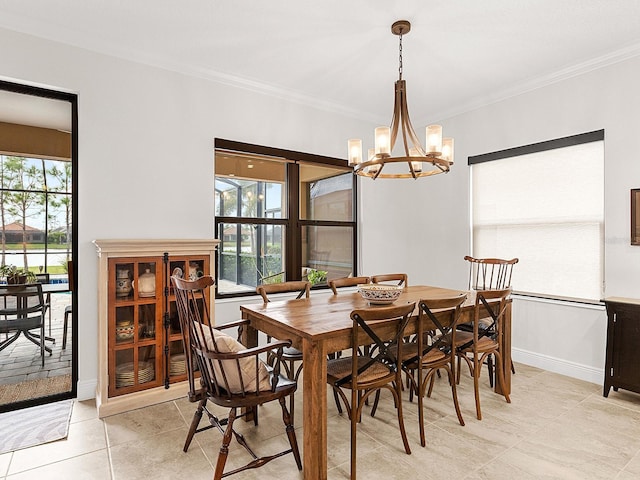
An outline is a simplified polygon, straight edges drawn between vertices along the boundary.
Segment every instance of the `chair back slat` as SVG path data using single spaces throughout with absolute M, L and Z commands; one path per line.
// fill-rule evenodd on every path
M 338 290 L 339 288 L 356 286 L 360 284 L 366 284 L 370 283 L 370 277 L 366 276 L 361 276 L 357 277 L 344 277 L 331 280 L 328 283 L 334 294 L 338 294 Z
M 270 284 L 263 284 L 256 287 L 256 292 L 261 295 L 265 303 L 269 302 L 269 295 L 273 294 L 298 292 L 297 299 L 304 297 L 309 299 L 311 283 L 307 281 L 288 281 L 286 282 L 282 282 Z
M 465 256 L 464 259 L 469 262 L 469 281 L 468 286 L 469 290 L 499 290 L 511 287 L 511 283 L 513 266 L 520 260 L 517 258 L 510 259 L 488 258 L 476 258 L 469 256 Z
M 407 274 L 403 273 L 393 273 L 391 274 L 383 274 L 375 275 L 371 277 L 371 283 L 377 284 L 382 283 L 392 283 L 398 286 L 408 287 L 408 278 Z

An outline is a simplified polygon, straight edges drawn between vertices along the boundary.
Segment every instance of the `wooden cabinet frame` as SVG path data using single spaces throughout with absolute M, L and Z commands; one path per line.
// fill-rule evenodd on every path
M 102 417 L 185 396 L 188 390 L 186 375 L 171 375 L 169 360 L 171 354 L 182 350 L 181 335 L 174 318 L 173 298 L 169 278 L 176 266 L 180 265 L 185 277 L 189 275 L 189 262 L 200 261 L 202 265 L 197 274 L 209 274 L 215 277 L 213 270 L 218 241 L 213 239 L 193 240 L 108 239 L 94 241 L 99 259 L 98 338 L 99 366 L 96 402 L 99 417 Z M 147 265 L 154 265 L 156 277 L 156 293 L 152 296 L 138 295 L 136 286 L 141 272 Z M 119 354 L 133 362 L 134 380 L 123 385 L 116 385 L 116 357 Z M 119 315 L 129 318 L 134 331 L 133 337 L 116 340 L 116 323 L 118 308 L 127 313 Z M 129 270 L 133 288 L 131 293 L 116 295 L 116 269 Z M 142 380 L 137 367 L 142 354 L 149 365 L 153 364 L 154 374 L 150 380 L 148 374 Z M 153 334 L 142 334 L 140 328 L 153 329 Z M 212 288 L 210 305 L 214 305 L 214 293 Z M 142 320 L 143 311 L 150 311 Z

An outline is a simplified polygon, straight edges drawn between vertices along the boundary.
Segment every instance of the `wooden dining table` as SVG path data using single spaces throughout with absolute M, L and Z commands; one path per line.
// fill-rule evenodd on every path
M 303 468 L 305 480 L 327 479 L 327 354 L 351 348 L 352 322 L 350 314 L 354 309 L 374 308 L 355 291 L 331 295 L 312 295 L 307 299 L 298 299 L 246 305 L 240 307 L 243 318 L 250 320 L 250 326 L 242 332 L 242 343 L 248 347 L 258 345 L 258 330 L 278 339 L 290 339 L 294 347 L 302 351 L 304 368 L 302 378 L 303 410 Z M 394 305 L 417 302 L 421 299 L 431 299 L 455 296 L 466 292 L 431 286 L 410 286 L 405 288 Z M 502 365 L 496 367 L 504 371 L 504 389 L 510 394 L 511 378 L 511 302 L 509 301 L 503 320 L 501 337 Z M 462 308 L 460 323 L 470 321 L 473 315 L 475 292 L 469 292 L 468 297 Z M 416 331 L 416 321 L 408 324 L 407 335 Z M 417 307 L 413 318 L 417 319 Z M 496 384 L 496 391 L 500 391 Z

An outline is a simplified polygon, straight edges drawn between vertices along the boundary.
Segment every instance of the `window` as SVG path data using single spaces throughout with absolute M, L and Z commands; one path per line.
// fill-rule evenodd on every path
M 515 291 L 555 298 L 600 300 L 603 288 L 604 199 L 604 130 L 468 158 L 471 166 L 472 235 L 473 257 L 520 258 L 519 262 L 514 270 L 512 284 Z
M 1 201 L 0 218 L 1 251 L 3 263 L 29 269 L 37 273 L 47 273 L 58 274 L 65 273 L 67 260 L 71 259 L 72 241 L 71 163 L 67 161 L 36 159 L 20 156 L 0 155 L 0 197 Z
M 292 280 L 308 279 L 314 286 L 327 285 L 328 280 L 356 273 L 355 179 L 351 168 L 342 160 L 218 139 L 216 143 L 215 170 L 215 219 L 216 237 L 221 241 L 217 257 L 217 296 L 228 296 L 253 294 L 257 285 Z

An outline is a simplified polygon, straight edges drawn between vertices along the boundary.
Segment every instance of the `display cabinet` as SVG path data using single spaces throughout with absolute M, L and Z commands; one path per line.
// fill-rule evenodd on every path
M 100 417 L 180 397 L 187 394 L 185 354 L 170 276 L 174 275 L 194 279 L 203 275 L 213 275 L 214 257 L 217 240 L 146 240 L 95 240 L 99 261 L 99 374 L 96 401 Z M 213 305 L 213 295 L 208 301 Z

